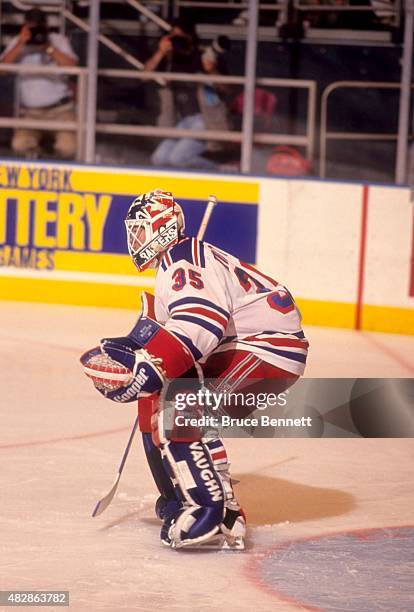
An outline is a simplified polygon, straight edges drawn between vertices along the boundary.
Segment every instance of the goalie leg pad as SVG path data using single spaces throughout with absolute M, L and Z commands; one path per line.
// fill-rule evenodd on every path
M 153 411 L 151 422 L 154 443 L 158 446 L 163 442 L 171 441 L 176 442 L 191 442 L 202 439 L 202 432 L 198 426 L 185 423 L 185 417 L 201 417 L 203 413 L 203 406 L 193 405 L 186 410 L 182 411 L 183 400 L 185 405 L 187 394 L 194 396 L 200 391 L 201 387 L 196 368 L 191 368 L 181 377 L 170 381 L 166 381 L 160 394 L 157 409 Z
M 161 531 L 161 538 L 163 543 L 167 544 L 173 548 L 178 548 L 189 547 L 206 543 L 219 533 L 221 519 L 218 519 L 216 509 L 209 507 L 186 507 L 175 515 L 168 518 L 165 522 Z
M 212 438 L 208 439 L 202 439 L 207 449 L 218 476 L 220 478 L 225 497 L 226 502 L 235 499 L 234 493 L 231 481 L 230 472 L 230 464 L 221 438 Z
M 180 494 L 184 501 L 184 508 L 169 517 L 165 522 L 161 531 L 161 540 L 175 549 L 205 542 L 219 532 L 224 516 L 224 510 L 225 494 L 207 448 L 200 440 L 191 443 L 167 441 L 160 446 L 164 464 Z
M 169 499 L 162 496 L 159 496 L 156 502 L 155 507 L 155 512 L 156 516 L 166 524 L 167 520 L 168 522 L 172 516 L 176 516 L 183 507 L 183 503 L 175 499 Z
M 222 549 L 226 547 L 232 549 L 243 550 L 246 531 L 246 516 L 235 496 L 231 479 L 230 470 L 230 466 L 225 449 L 223 445 L 223 441 L 219 438 L 203 440 L 208 450 L 213 463 L 221 482 L 225 496 L 225 515 L 220 527 L 220 531 L 224 538 L 224 544 L 227 546 L 220 546 Z
M 147 460 L 149 466 L 154 480 L 160 494 L 155 507 L 156 516 L 163 520 L 182 509 L 182 501 L 176 497 L 176 491 L 169 475 L 166 471 L 163 462 L 160 449 L 153 444 L 151 433 L 143 433 L 142 435 L 144 448 Z

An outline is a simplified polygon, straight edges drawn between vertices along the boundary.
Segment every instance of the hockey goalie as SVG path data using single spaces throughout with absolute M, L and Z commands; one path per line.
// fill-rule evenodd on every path
M 138 400 L 138 418 L 146 455 L 159 495 L 155 510 L 162 522 L 161 539 L 164 544 L 175 549 L 196 547 L 243 548 L 246 528 L 246 517 L 235 496 L 229 471 L 230 467 L 222 439 L 214 435 L 204 436 L 202 430 L 192 426 L 184 439 L 178 428 L 166 430 L 163 426 L 165 388 L 173 381 L 208 379 L 211 390 L 230 392 L 265 389 L 267 382 L 281 391 L 293 384 L 304 371 L 308 344 L 301 327 L 300 314 L 290 293 L 283 285 L 213 245 L 185 235 L 185 221 L 183 211 L 170 192 L 156 190 L 137 197 L 130 207 L 125 222 L 129 252 L 138 270 L 157 269 L 154 297 L 144 293 L 142 314 L 133 329 L 125 337 L 103 338 L 99 347 L 84 354 L 81 359 L 85 372 L 93 381 L 95 386 L 106 398 L 120 403 Z M 243 416 L 243 409 L 229 405 L 225 411 L 233 417 Z M 200 406 L 195 406 L 194 414 L 200 415 Z

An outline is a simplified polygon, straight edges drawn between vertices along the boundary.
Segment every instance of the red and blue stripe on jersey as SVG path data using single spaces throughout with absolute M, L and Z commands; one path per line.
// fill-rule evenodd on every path
M 187 237 L 180 241 L 180 242 L 169 249 L 164 254 L 161 263 L 161 267 L 165 272 L 173 263 L 177 263 L 180 261 L 186 261 L 197 267 L 205 268 L 205 263 L 204 244 L 195 238 Z
M 306 339 L 303 331 L 286 333 L 282 332 L 266 331 L 260 333 L 248 336 L 240 339 L 234 336 L 225 338 L 220 344 L 220 348 L 228 345 L 237 343 L 240 348 L 248 348 L 254 353 L 261 354 L 262 358 L 266 359 L 266 354 L 281 358 L 285 360 L 293 361 L 304 365 L 306 362 L 309 343 Z M 273 360 L 269 359 L 270 363 Z
M 215 335 L 219 341 L 222 339 L 230 316 L 229 312 L 210 301 L 204 298 L 188 296 L 177 300 L 169 304 L 168 308 L 171 319 L 175 320 L 186 321 L 194 324 Z
M 305 338 L 302 339 L 298 338 L 277 337 L 265 334 L 261 335 L 255 335 L 243 339 L 242 342 L 248 342 L 249 344 L 253 344 L 257 347 L 266 351 L 284 358 L 305 364 L 307 357 L 307 351 L 309 344 Z

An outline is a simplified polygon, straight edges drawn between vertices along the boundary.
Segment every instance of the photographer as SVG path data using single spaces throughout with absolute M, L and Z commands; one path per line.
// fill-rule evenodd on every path
M 156 70 L 194 74 L 204 72 L 194 23 L 186 19 L 178 18 L 172 22 L 172 28 L 170 32 L 159 40 L 157 49 L 145 65 L 145 70 Z M 173 81 L 168 85 L 159 89 L 161 110 L 158 120 L 158 125 L 186 129 L 205 129 L 206 125 L 200 109 L 197 86 L 192 82 L 185 82 Z M 155 150 L 151 158 L 153 164 L 159 166 L 192 167 L 207 169 L 215 168 L 215 164 L 202 156 L 207 147 L 206 141 L 197 140 L 193 138 L 167 138 L 162 141 Z
M 39 9 L 31 9 L 25 15 L 25 22 L 19 34 L 9 44 L 0 57 L 0 63 L 16 63 L 31 65 L 44 65 L 75 66 L 77 62 L 77 57 L 73 51 L 67 38 L 61 34 L 50 32 L 47 25 L 46 14 Z M 76 120 L 72 91 L 68 79 L 65 75 L 22 74 L 19 78 L 19 86 L 20 116 L 27 119 L 60 120 L 72 121 Z M 46 131 L 25 128 L 15 130 L 13 136 L 11 145 L 14 153 L 30 158 L 39 157 L 41 141 Z M 54 135 L 54 150 L 57 157 L 67 159 L 73 158 L 76 151 L 76 137 L 74 132 L 68 131 L 57 131 Z

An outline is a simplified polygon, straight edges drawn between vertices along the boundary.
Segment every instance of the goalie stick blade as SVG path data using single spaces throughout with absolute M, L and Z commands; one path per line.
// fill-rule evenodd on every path
M 98 501 L 92 513 L 92 517 L 95 517 L 103 513 L 105 509 L 109 506 L 116 492 L 120 478 L 120 474 L 118 474 L 111 489 L 102 499 Z
M 131 433 L 120 464 L 117 476 L 112 487 L 108 493 L 100 500 L 98 502 L 93 510 L 92 517 L 98 516 L 100 514 L 108 507 L 112 500 L 115 494 L 127 458 L 138 426 L 139 420 L 137 415 Z

